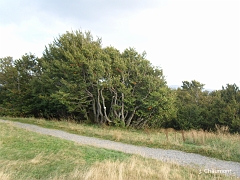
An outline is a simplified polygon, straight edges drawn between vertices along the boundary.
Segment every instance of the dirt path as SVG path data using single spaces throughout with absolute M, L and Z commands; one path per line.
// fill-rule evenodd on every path
M 199 169 L 199 172 L 205 173 L 209 173 L 214 171 L 216 173 L 223 173 L 235 175 L 240 178 L 240 163 L 229 161 L 225 161 L 207 157 L 198 154 L 190 153 L 186 153 L 181 151 L 173 150 L 168 150 L 138 146 L 117 142 L 90 137 L 82 136 L 69 133 L 59 130 L 43 128 L 35 125 L 27 124 L 18 122 L 14 122 L 5 120 L 0 120 L 1 123 L 10 123 L 17 127 L 22 128 L 35 132 L 46 135 L 50 135 L 55 137 L 76 142 L 80 144 L 87 145 L 104 148 L 124 152 L 124 153 L 137 154 L 149 158 L 157 159 L 158 160 L 172 162 L 177 163 L 183 165 L 187 165 L 194 166 Z

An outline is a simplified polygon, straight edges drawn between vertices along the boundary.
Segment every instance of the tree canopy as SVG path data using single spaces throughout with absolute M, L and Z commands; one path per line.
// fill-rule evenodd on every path
M 171 92 L 167 86 L 161 69 L 152 66 L 150 62 L 145 59 L 145 54 L 140 54 L 132 48 L 126 49 L 121 53 L 116 49 L 112 47 L 102 48 L 100 39 L 94 40 L 92 36 L 89 32 L 84 33 L 78 31 L 74 32 L 68 32 L 57 39 L 46 48 L 42 58 L 44 79 L 46 81 L 52 85 L 51 90 L 55 90 L 49 95 L 53 98 L 65 105 L 70 112 L 78 113 L 86 118 L 98 123 L 107 123 L 124 126 L 128 126 L 132 125 L 140 127 L 149 122 L 156 121 L 162 121 L 169 120 L 174 114 L 174 108 L 172 105 L 175 99 L 171 96 Z M 158 96 L 159 101 L 153 100 Z
M 140 128 L 145 126 L 156 127 L 172 127 L 176 129 L 182 129 L 186 130 L 191 128 L 209 130 L 215 130 L 215 125 L 228 126 L 232 132 L 240 132 L 240 90 L 234 83 L 233 85 L 227 84 L 222 90 L 210 92 L 204 90 L 204 85 L 196 80 L 190 81 L 183 81 L 182 87 L 175 90 L 170 89 L 167 85 L 162 69 L 154 66 L 146 58 L 146 52 L 139 53 L 133 48 L 127 48 L 122 52 L 113 47 L 102 47 L 101 38 L 94 39 L 90 32 L 72 31 L 61 35 L 45 47 L 42 57 L 37 57 L 32 54 L 24 54 L 21 59 L 14 60 L 10 57 L 0 58 L 0 116 L 6 115 L 27 117 L 31 116 L 52 119 L 64 119 L 69 118 L 79 121 L 89 121 L 95 123 L 112 125 L 124 127 L 133 127 Z

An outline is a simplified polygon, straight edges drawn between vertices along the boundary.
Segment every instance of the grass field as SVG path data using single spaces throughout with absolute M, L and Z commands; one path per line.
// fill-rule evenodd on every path
M 113 180 L 136 179 L 180 179 L 178 180 L 187 179 L 237 179 L 234 177 L 225 177 L 224 175 L 216 174 L 199 174 L 199 169 L 193 169 L 190 167 L 184 167 L 174 164 L 161 162 L 156 160 L 148 159 L 133 155 L 125 154 L 120 152 L 80 145 L 72 142 L 49 136 L 39 134 L 14 127 L 11 123 L 0 123 L 0 180 L 6 180 L 51 179 L 58 180 L 63 179 L 70 180 L 74 179 L 97 180 L 105 180 L 109 179 Z
M 16 118 L 4 117 L 1 119 L 16 121 L 38 125 L 44 127 L 50 128 L 59 129 L 76 134 L 105 139 L 122 142 L 130 144 L 167 149 L 172 149 L 195 153 L 224 160 L 228 160 L 238 162 L 240 162 L 240 134 L 231 134 L 227 132 L 220 128 L 217 133 L 210 132 L 191 130 L 183 133 L 169 129 L 154 130 L 148 129 L 143 130 L 129 129 L 125 129 L 106 126 L 102 127 L 97 126 L 97 125 L 79 124 L 73 122 L 65 121 L 48 121 L 40 119 L 28 118 Z M 183 142 L 183 135 L 185 139 Z

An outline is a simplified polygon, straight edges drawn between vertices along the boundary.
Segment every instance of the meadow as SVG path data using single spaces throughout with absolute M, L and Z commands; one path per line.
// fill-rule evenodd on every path
M 0 123 L 0 180 L 7 180 L 50 179 L 56 180 L 63 179 L 82 179 L 86 180 L 125 179 L 180 179 L 178 180 L 187 179 L 237 179 L 234 177 L 230 177 L 219 174 L 199 174 L 199 169 L 194 169 L 191 167 L 178 165 L 171 163 L 164 163 L 160 161 L 149 159 L 134 155 L 126 154 L 120 152 L 87 146 L 83 146 L 72 142 L 49 136 L 39 134 L 22 129 L 17 128 L 11 123 Z
M 231 161 L 240 162 L 240 135 L 236 133 L 231 135 L 226 127 L 218 127 L 218 132 L 209 132 L 201 130 L 180 131 L 176 131 L 172 129 L 141 129 L 139 130 L 130 128 L 126 129 L 114 127 L 105 126 L 101 126 L 83 123 L 78 123 L 70 121 L 48 121 L 43 119 L 25 118 L 16 118 L 4 117 L 1 119 L 8 119 L 6 120 L 16 121 L 38 125 L 43 127 L 63 130 L 71 133 L 93 137 L 121 142 L 130 144 L 151 147 L 158 148 L 179 150 L 187 152 L 196 153 L 210 157 L 218 158 L 218 159 Z

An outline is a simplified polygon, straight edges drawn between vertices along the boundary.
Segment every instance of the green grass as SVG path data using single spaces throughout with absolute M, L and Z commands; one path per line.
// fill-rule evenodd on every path
M 63 121 L 49 121 L 31 118 L 16 118 L 4 117 L 4 119 L 38 125 L 43 127 L 63 130 L 71 133 L 111 140 L 136 145 L 158 148 L 171 149 L 179 150 L 187 152 L 196 153 L 207 156 L 217 158 L 223 160 L 228 160 L 233 161 L 240 162 L 240 138 L 239 134 L 232 134 L 220 132 L 216 133 L 211 132 L 197 131 L 193 130 L 184 132 L 185 140 L 184 142 L 181 133 L 170 129 L 153 130 L 145 129 L 146 130 L 126 129 L 113 127 L 103 126 L 105 127 L 100 127 L 96 125 L 82 124 L 77 124 L 73 122 Z
M 120 152 L 80 145 L 70 141 L 63 140 L 58 138 L 45 135 L 42 135 L 19 128 L 17 128 L 10 123 L 0 123 L 0 180 L 13 180 L 52 179 L 57 180 L 61 179 L 72 180 L 76 179 L 101 180 L 112 179 L 110 180 L 121 179 L 177 179 L 181 180 L 186 179 L 204 179 L 208 180 L 213 179 L 236 179 L 235 177 L 231 177 L 218 174 L 203 174 L 199 175 L 199 170 L 189 167 L 185 167 L 170 163 L 164 163 L 159 161 L 126 154 Z
M 81 146 L 77 145 L 70 141 L 65 140 L 61 140 L 49 136 L 45 136 L 35 133 L 24 130 L 8 125 L 1 123 L 0 130 L 0 166 L 6 167 L 8 163 L 7 171 L 10 171 L 13 175 L 14 179 L 20 177 L 24 179 L 29 177 L 38 179 L 47 178 L 54 176 L 60 172 L 66 174 L 70 173 L 75 167 L 77 167 L 82 170 L 90 166 L 96 161 L 111 160 L 123 160 L 130 157 L 130 155 L 115 151 L 108 150 L 99 148 L 95 148 L 87 146 Z

